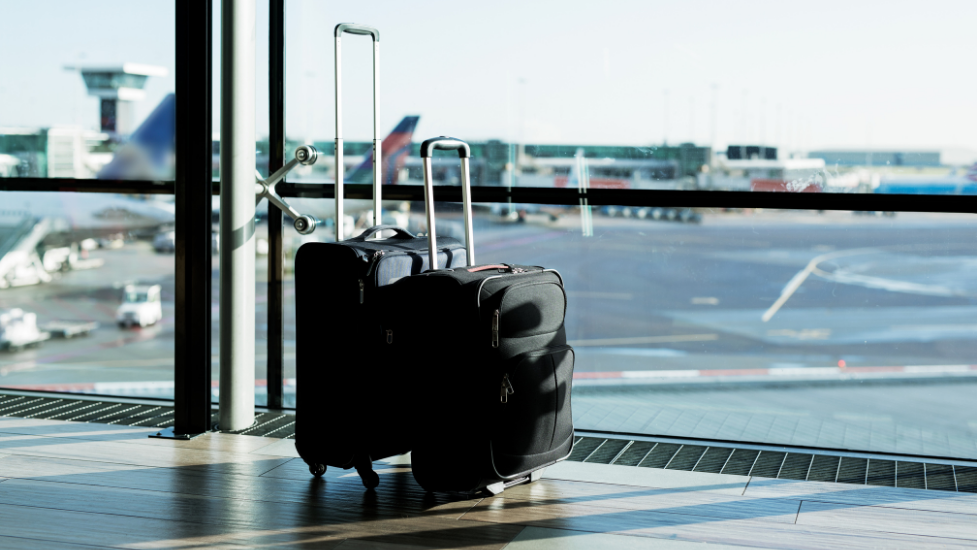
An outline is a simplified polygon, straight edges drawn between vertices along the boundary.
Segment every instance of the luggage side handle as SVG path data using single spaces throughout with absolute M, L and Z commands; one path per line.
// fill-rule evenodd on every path
M 335 228 L 337 241 L 343 240 L 345 233 L 344 229 L 343 188 L 344 179 L 342 119 L 342 69 L 341 38 L 344 33 L 371 36 L 373 48 L 373 164 L 374 224 L 380 224 L 382 219 L 381 210 L 381 187 L 382 141 L 378 135 L 378 118 L 377 89 L 379 85 L 379 46 L 380 34 L 376 28 L 354 23 L 340 23 L 334 28 L 335 80 L 335 117 L 336 129 L 334 150 L 335 166 L 335 207 L 336 213 Z
M 463 199 L 465 241 L 468 266 L 475 266 L 470 191 L 469 165 L 470 155 L 470 146 L 462 140 L 445 136 L 440 136 L 426 140 L 421 144 L 420 153 L 423 164 L 425 205 L 428 233 L 429 255 L 429 269 L 434 270 L 438 269 L 435 224 L 433 178 L 431 157 L 436 149 L 457 151 L 461 162 L 461 179 Z

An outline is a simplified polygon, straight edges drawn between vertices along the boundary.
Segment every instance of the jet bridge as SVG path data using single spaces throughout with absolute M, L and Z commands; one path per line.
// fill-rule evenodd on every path
M 47 218 L 38 218 L 27 212 L 21 213 L 0 213 L 0 288 L 30 285 L 49 281 L 53 278 L 44 268 L 38 249 L 39 245 L 49 233 L 56 230 L 57 221 Z

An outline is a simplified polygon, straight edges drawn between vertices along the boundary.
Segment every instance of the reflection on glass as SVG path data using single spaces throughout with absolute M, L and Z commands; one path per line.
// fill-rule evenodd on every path
M 171 249 L 153 248 L 157 235 L 172 232 L 174 221 L 172 201 L 97 194 L 2 192 L 3 207 L 0 216 L 0 386 L 27 389 L 173 398 L 174 308 L 174 259 Z
M 21 3 L 3 8 L 8 21 L 44 21 L 42 31 L 35 25 L 11 25 L 0 35 L 8 86 L 0 85 L 0 177 L 38 177 L 173 180 L 174 161 L 175 83 L 174 2 L 133 3 L 122 0 L 111 0 L 97 4 L 61 0 L 42 3 Z

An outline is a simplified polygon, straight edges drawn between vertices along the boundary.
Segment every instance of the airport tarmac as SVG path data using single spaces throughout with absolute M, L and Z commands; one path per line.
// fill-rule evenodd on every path
M 502 223 L 477 215 L 476 256 L 478 263 L 523 263 L 557 268 L 564 277 L 568 294 L 567 334 L 577 352 L 576 372 L 593 377 L 643 379 L 640 385 L 575 385 L 574 412 L 578 428 L 655 434 L 977 458 L 977 404 L 970 397 L 977 388 L 977 370 L 968 375 L 977 337 L 977 280 L 970 275 L 977 262 L 973 215 L 900 214 L 894 218 L 856 215 L 845 212 L 769 212 L 705 213 L 701 225 L 594 216 L 594 237 L 583 237 L 576 214 L 568 213 L 555 223 L 533 215 L 528 223 Z M 0 355 L 0 385 L 150 396 L 172 396 L 173 318 L 173 256 L 156 254 L 144 243 L 130 243 L 121 249 L 92 251 L 106 262 L 100 269 L 67 273 L 51 284 L 0 291 L 0 307 L 18 307 L 37 312 L 39 319 L 94 319 L 103 325 L 86 339 L 45 342 L 40 348 Z M 157 327 L 120 331 L 112 320 L 126 281 L 163 285 L 164 319 Z M 677 371 L 795 373 L 802 375 L 730 387 L 713 384 L 669 386 L 653 376 Z M 835 376 L 829 383 L 807 383 L 804 376 L 839 369 L 840 364 L 849 369 L 900 369 L 927 368 L 938 374 L 923 380 L 892 380 L 882 384 Z M 264 257 L 258 258 L 256 305 L 256 378 L 264 380 L 266 311 Z M 294 385 L 294 286 L 286 282 L 286 379 Z M 215 289 L 213 366 L 217 377 L 217 297 Z M 458 220 L 448 217 L 438 228 L 457 230 Z M 941 372 L 956 373 L 940 382 Z

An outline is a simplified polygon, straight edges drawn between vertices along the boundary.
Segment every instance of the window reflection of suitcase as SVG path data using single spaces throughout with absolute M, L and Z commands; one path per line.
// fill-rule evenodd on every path
M 485 489 L 494 494 L 513 484 L 538 479 L 542 468 L 566 458 L 572 450 L 573 432 L 570 399 L 574 353 L 566 341 L 564 322 L 567 301 L 561 277 L 556 271 L 539 267 L 501 264 L 436 270 L 404 278 L 378 290 L 385 360 L 412 374 L 410 409 L 415 432 L 411 462 L 414 476 L 423 488 L 433 491 L 473 492 Z M 436 138 L 422 143 L 421 154 L 425 168 L 425 195 L 430 239 L 435 234 L 430 158 L 434 148 L 456 149 L 462 159 L 463 185 L 467 187 L 468 146 L 459 140 Z M 466 231 L 470 266 L 474 265 L 471 216 L 466 204 Z

